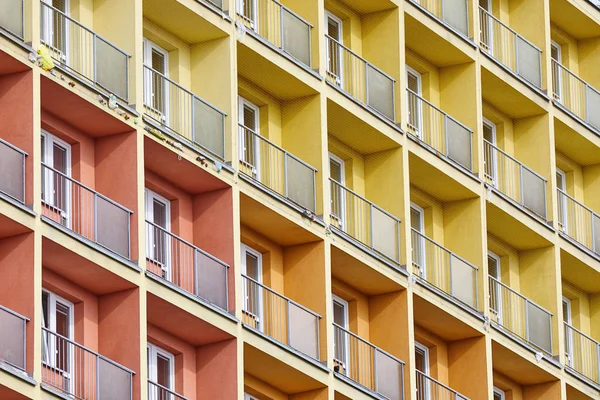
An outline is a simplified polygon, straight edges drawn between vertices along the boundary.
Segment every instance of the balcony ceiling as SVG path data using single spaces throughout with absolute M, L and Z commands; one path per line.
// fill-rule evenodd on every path
M 20 72 L 32 70 L 30 67 L 20 62 L 13 57 L 2 51 L 0 51 L 0 75 L 7 75 Z
M 226 33 L 191 10 L 178 1 L 150 0 L 143 0 L 143 13 L 144 17 L 150 20 L 167 31 L 177 36 L 189 44 L 193 44 L 211 40 L 226 36 Z M 194 6 L 201 7 L 205 7 L 197 3 Z
M 31 232 L 31 230 L 15 221 L 9 217 L 2 214 L 0 214 L 0 239 L 2 238 L 9 237 L 29 232 Z M 0 199 L 0 206 L 5 200 Z
M 528 250 L 550 246 L 551 243 L 527 226 L 535 222 L 527 216 L 523 215 L 523 212 L 512 206 L 495 194 L 491 196 L 498 197 L 494 202 L 505 202 L 507 208 L 512 208 L 510 214 L 506 212 L 491 202 L 486 202 L 487 209 L 486 213 L 487 217 L 487 227 L 490 234 L 497 237 L 512 247 L 518 250 Z M 523 219 L 529 219 L 530 223 L 523 223 Z M 542 226 L 541 229 L 547 229 Z
M 557 380 L 557 378 L 531 362 L 525 359 L 516 353 L 500 344 L 492 340 L 492 357 L 494 370 L 504 375 L 522 385 L 531 385 L 549 382 Z
M 562 153 L 582 166 L 587 166 L 600 164 L 600 148 L 594 143 L 590 141 L 585 137 L 572 129 L 558 118 L 554 118 L 554 131 L 556 147 L 556 150 Z M 571 118 L 567 116 L 566 118 Z
M 590 15 L 581 9 L 573 5 L 573 0 L 552 0 L 550 3 L 550 13 L 551 23 L 573 36 L 578 40 L 600 36 L 600 25 L 597 21 L 600 19 L 598 11 L 594 9 L 596 21 Z M 591 4 L 588 8 L 595 9 Z M 580 8 L 582 3 L 578 3 Z
M 560 257 L 562 278 L 568 281 L 588 293 L 600 293 L 600 271 L 592 266 L 598 263 L 590 260 L 589 264 L 567 251 L 561 248 Z M 581 254 L 580 252 L 576 250 L 577 253 Z
M 414 318 L 415 324 L 428 331 L 440 337 L 446 341 L 453 341 L 466 339 L 481 336 L 483 334 L 449 313 L 443 310 L 437 305 L 431 303 L 418 295 L 414 297 Z
M 397 8 L 394 0 L 367 0 L 369 1 L 361 0 L 342 0 L 342 2 L 355 11 L 361 14 L 366 14 L 390 9 Z M 325 1 L 325 8 L 328 9 L 328 1 Z

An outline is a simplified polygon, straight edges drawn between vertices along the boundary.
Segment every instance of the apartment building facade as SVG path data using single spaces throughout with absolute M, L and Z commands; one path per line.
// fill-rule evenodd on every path
M 0 2 L 0 399 L 163 400 L 209 399 L 280 400 L 388 399 L 393 400 L 579 400 L 600 399 L 600 9 L 588 0 L 7 0 Z

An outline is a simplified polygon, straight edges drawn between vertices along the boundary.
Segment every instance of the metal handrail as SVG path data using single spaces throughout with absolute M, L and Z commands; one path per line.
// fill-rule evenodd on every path
M 597 233 L 594 221 L 600 221 L 600 215 L 584 204 L 580 202 L 561 189 L 557 187 L 558 199 L 558 208 L 559 226 L 562 232 L 587 248 L 595 252 L 599 250 L 597 248 L 596 237 Z M 578 218 L 579 210 L 576 210 L 571 216 L 569 202 L 572 202 L 575 206 L 580 208 L 582 212 L 588 212 L 589 218 L 584 216 L 583 220 L 588 222 L 590 226 L 579 226 L 578 222 L 583 218 Z M 573 233 L 571 223 L 576 229 Z M 572 221 L 570 217 L 574 217 Z
M 13 198 L 22 204 L 25 204 L 26 181 L 25 166 L 25 157 L 29 156 L 25 151 L 0 138 L 0 145 L 6 146 L 9 149 L 21 154 L 22 158 L 21 163 L 22 164 L 21 169 L 21 179 L 23 183 L 21 190 L 22 190 L 22 198 L 14 196 L 5 191 L 3 191 L 0 183 L 0 192 L 5 194 L 10 197 Z
M 547 183 L 547 179 L 518 160 L 506 152 L 485 139 L 483 139 L 484 143 L 487 144 L 497 151 L 499 152 L 513 161 L 518 164 L 529 172 L 536 176 L 542 180 L 546 183 Z
M 590 336 L 581 331 L 565 321 L 564 324 L 565 326 L 574 331 L 582 336 L 586 339 L 592 342 L 596 345 L 600 347 L 600 342 L 594 339 Z
M 583 208 L 587 211 L 594 215 L 598 216 L 600 219 L 600 215 L 594 211 L 584 204 L 580 202 L 563 190 L 559 188 L 556 188 L 558 192 L 566 197 L 570 200 L 574 202 L 579 206 Z
M 379 211 L 385 214 L 399 223 L 401 223 L 401 220 L 385 210 L 368 200 L 351 189 L 345 186 L 336 180 L 330 177 L 330 181 L 338 185 L 343 189 L 351 194 L 356 197 L 372 206 Z
M 0 358 L 0 363 L 6 363 L 22 371 L 26 371 L 26 352 L 27 342 L 26 325 L 30 320 L 30 319 L 4 306 L 0 305 L 0 310 L 16 318 L 21 320 L 23 324 L 22 328 L 23 336 L 23 344 L 22 365 L 18 365 L 10 361 Z
M 164 386 L 152 381 L 148 378 L 148 386 L 149 384 L 148 393 L 148 398 L 151 400 L 188 400 L 188 398 L 178 394 L 174 391 L 169 389 Z M 159 394 L 157 397 L 154 393 L 150 393 L 152 388 L 159 390 Z
M 543 307 L 532 301 L 523 295 L 506 285 L 496 278 L 492 276 L 488 276 L 492 281 L 503 287 L 510 292 L 528 303 L 532 304 L 533 305 L 537 308 L 545 312 L 551 316 L 553 316 L 553 314 L 549 311 Z
M 361 56 L 342 43 L 327 34 L 325 34 L 326 39 L 328 39 L 334 42 L 352 55 L 371 67 L 375 70 L 394 82 L 396 82 L 395 78 L 394 78 Z
M 528 43 L 530 45 L 541 53 L 542 51 L 541 49 L 532 43 L 506 24 L 492 14 L 484 8 L 480 6 L 479 5 L 479 9 L 486 15 L 494 20 L 512 33 L 516 36 L 522 39 Z
M 459 399 L 465 400 L 469 400 L 469 398 L 465 396 L 453 389 L 439 381 L 424 373 L 422 371 L 416 370 L 417 386 L 417 391 L 419 391 L 418 384 L 421 380 L 425 380 L 430 382 L 453 394 L 454 400 Z M 430 392 L 429 388 L 421 388 L 425 394 Z M 448 398 L 444 396 L 439 398 Z M 429 398 L 426 395 L 425 398 Z M 439 397 L 435 396 L 436 399 Z
M 65 179 L 73 183 L 78 186 L 91 192 L 98 197 L 109 202 L 114 205 L 126 212 L 133 215 L 133 211 L 105 196 L 86 185 L 78 181 L 55 169 L 42 162 L 41 164 L 43 168 L 50 170 Z
M 423 234 L 414 228 L 411 228 L 412 232 L 417 234 L 419 236 L 428 241 L 443 251 L 444 251 L 453 257 L 465 263 L 470 267 L 476 271 L 478 271 L 479 268 L 468 261 L 437 242 Z
M 452 120 L 462 127 L 466 130 L 468 130 L 473 135 L 473 131 L 468 127 L 435 105 L 426 99 L 415 92 L 408 88 L 407 87 L 407 92 L 415 96 L 437 111 L 442 114 L 446 117 Z
M 587 378 L 595 382 L 600 383 L 600 342 L 589 336 L 565 321 L 564 320 L 565 336 L 565 354 L 567 359 L 566 366 L 581 374 Z
M 377 346 L 346 329 L 334 322 L 333 321 L 333 326 L 339 329 L 345 333 L 348 334 L 356 339 L 361 342 L 377 350 L 383 354 L 391 358 L 395 361 L 405 366 L 405 362 L 393 355 Z

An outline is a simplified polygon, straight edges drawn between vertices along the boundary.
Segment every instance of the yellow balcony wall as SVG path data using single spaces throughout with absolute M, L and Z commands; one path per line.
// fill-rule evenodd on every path
M 526 384 L 522 384 L 495 370 L 493 372 L 494 386 L 501 390 L 503 390 L 507 399 L 516 400 L 557 400 L 561 399 L 561 386 L 559 381 L 544 383 Z
M 310 390 L 297 393 L 288 393 L 260 379 L 248 372 L 244 372 L 244 392 L 260 399 L 265 398 L 273 400 L 328 400 L 327 388 Z

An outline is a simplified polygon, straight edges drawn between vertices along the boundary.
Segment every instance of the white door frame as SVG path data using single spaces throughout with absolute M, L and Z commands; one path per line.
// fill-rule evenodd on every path
M 494 19 L 488 16 L 487 18 L 486 16 L 487 27 L 488 49 L 487 51 L 492 55 L 494 54 L 493 47 L 494 49 L 494 31 L 493 27 L 494 23 L 496 23 Z M 485 7 L 484 9 L 491 15 L 493 15 L 492 6 L 492 0 L 487 0 L 488 4 L 487 10 Z
M 52 51 L 57 51 L 61 56 L 61 62 L 67 66 L 69 66 L 70 40 L 69 25 L 74 23 L 71 21 L 61 16 L 65 21 L 64 32 L 63 32 L 65 43 L 65 48 L 62 49 L 54 47 L 54 41 L 55 33 L 54 20 L 52 17 L 56 12 L 53 10 L 46 8 L 41 17 L 44 22 L 44 26 L 47 32 L 41 32 L 42 42 L 46 44 Z M 65 8 L 64 14 L 70 17 L 70 0 L 64 0 Z M 51 0 L 42 0 L 42 2 L 54 8 Z M 49 35 L 49 37 L 44 37 L 45 35 Z
M 247 129 L 250 130 L 250 128 L 246 126 L 244 119 L 244 107 L 248 107 L 254 111 L 254 127 L 253 143 L 254 149 L 253 153 L 255 158 L 252 162 L 246 159 L 245 154 L 247 144 L 244 136 L 244 132 L 240 130 L 240 142 L 239 155 L 240 161 L 248 167 L 252 168 L 252 172 L 255 179 L 261 181 L 260 154 L 260 110 L 258 106 L 239 95 L 238 100 L 238 122 Z
M 567 362 L 569 366 L 573 367 L 573 359 L 572 355 L 573 351 L 573 339 L 571 331 L 567 331 L 566 337 L 566 341 L 567 349 L 566 347 Z M 572 303 L 570 299 L 562 295 L 561 305 L 566 304 L 567 314 L 562 316 L 564 321 L 572 327 Z
M 493 175 L 492 178 L 492 182 L 493 186 L 496 186 L 498 181 L 498 162 L 497 151 L 495 148 L 491 148 L 491 161 L 492 165 L 491 167 L 491 171 Z M 483 125 L 489 127 L 491 132 L 492 137 L 492 141 L 490 142 L 493 146 L 497 146 L 497 137 L 496 124 L 484 117 L 482 117 Z
M 334 14 L 326 10 L 325 11 L 325 16 L 326 22 L 325 26 L 327 30 L 329 26 L 329 18 L 338 24 L 338 40 L 339 45 L 336 45 L 337 51 L 338 70 L 335 76 L 337 86 L 342 86 L 343 78 L 343 63 L 342 52 L 344 51 L 340 45 L 343 45 L 343 23 L 342 19 L 338 17 Z M 326 48 L 327 55 L 327 59 L 328 67 L 330 66 L 330 51 L 328 45 Z
M 154 219 L 154 200 L 165 205 L 165 231 L 171 232 L 171 205 L 169 200 L 153 191 L 151 189 L 145 188 L 145 199 L 146 203 L 145 210 L 146 214 L 145 216 L 148 221 L 156 225 L 157 225 Z M 170 251 L 171 239 L 170 235 L 165 234 L 164 250 L 164 263 L 159 263 L 156 251 L 156 243 L 154 243 L 154 236 L 152 233 L 148 239 L 149 248 L 147 250 L 147 256 L 151 261 L 161 266 L 162 271 L 165 275 L 165 279 L 171 282 L 171 256 Z M 148 254 L 149 250 L 152 254 Z M 154 226 L 153 231 L 156 229 Z
M 416 70 L 408 65 L 406 65 L 406 76 L 407 88 L 408 86 L 408 76 L 411 75 L 416 78 L 417 84 L 417 89 L 418 89 L 415 93 L 420 97 L 416 99 L 417 101 L 416 108 L 417 116 L 416 121 L 417 119 L 418 126 L 412 128 L 416 128 L 417 137 L 422 138 L 423 122 L 423 101 L 421 100 L 422 96 L 422 75 Z M 410 102 L 407 103 L 410 105 Z M 410 108 L 408 111 L 410 112 Z
M 236 0 L 237 8 L 237 13 L 243 17 L 245 21 L 247 21 L 250 25 L 250 27 L 253 31 L 258 32 L 258 3 L 257 5 L 258 0 Z M 245 3 L 250 3 L 252 11 L 252 16 L 248 16 L 244 14 Z
M 65 221 L 64 225 L 71 230 L 71 193 L 72 185 L 76 185 L 71 180 L 64 178 L 66 186 L 64 189 L 64 210 L 59 208 L 55 203 L 54 198 L 54 181 L 56 173 L 45 169 L 49 176 L 44 176 L 44 199 L 42 199 L 44 203 L 60 213 L 61 218 Z M 41 134 L 44 140 L 44 148 L 41 150 L 44 157 L 44 164 L 50 168 L 55 169 L 54 164 L 54 147 L 55 143 L 59 147 L 65 150 L 66 162 L 66 171 L 64 175 L 71 179 L 72 170 L 71 165 L 72 160 L 71 155 L 71 145 L 63 140 L 42 129 Z
M 256 302 L 258 309 L 258 313 L 256 314 L 250 312 L 248 286 L 243 287 L 245 292 L 243 298 L 244 303 L 243 308 L 247 315 L 255 319 L 258 330 L 262 332 L 264 329 L 264 308 L 263 287 L 252 283 L 252 286 L 256 286 L 258 290 Z M 246 254 L 250 254 L 257 258 L 257 272 L 258 276 L 255 280 L 262 285 L 263 263 L 262 253 L 251 247 L 241 242 L 242 260 L 241 259 L 242 268 L 242 274 L 247 276 Z
M 148 379 L 152 382 L 158 384 L 157 365 L 157 360 L 159 355 L 168 360 L 170 365 L 169 376 L 169 385 L 165 386 L 168 390 L 175 391 L 174 387 L 175 379 L 175 356 L 169 352 L 157 346 L 150 342 L 147 342 L 147 348 L 149 353 L 148 360 Z
M 562 230 L 564 233 L 568 233 L 568 225 L 567 204 L 568 200 L 565 196 L 561 196 L 558 202 L 558 207 L 560 207 L 562 212 L 562 221 L 558 221 L 561 226 L 562 224 Z M 561 176 L 562 180 L 562 185 L 558 187 L 558 181 L 556 186 L 563 192 L 567 195 L 566 186 L 566 173 L 558 167 L 556 169 L 556 174 Z
M 419 254 L 421 265 L 419 265 L 420 273 L 421 278 L 426 279 L 427 274 L 426 271 L 427 260 L 426 259 L 426 250 L 427 240 L 423 237 L 419 237 L 420 245 Z M 421 228 L 418 232 L 425 237 L 425 226 L 424 215 L 425 213 L 424 208 L 416 204 L 417 203 L 410 202 L 410 208 L 418 212 L 419 216 L 419 223 Z
M 500 400 L 505 400 L 505 391 L 494 386 L 493 388 L 493 392 L 494 396 L 498 395 Z
M 152 90 L 152 76 L 145 76 L 146 82 L 143 83 L 150 89 L 144 93 L 144 98 L 145 106 L 152 110 L 153 112 L 162 114 L 163 119 L 162 123 L 169 125 L 169 114 L 170 109 L 169 104 L 169 82 L 164 79 L 163 96 L 164 110 L 159 110 L 154 108 L 153 100 L 156 94 Z M 161 54 L 164 58 L 164 71 L 163 75 L 168 78 L 169 76 L 169 52 L 150 40 L 144 37 L 143 40 L 143 63 L 149 68 L 153 70 L 152 59 L 152 52 L 153 50 Z
M 344 299 L 332 293 L 333 304 L 337 303 L 342 306 L 343 310 L 344 320 L 344 324 L 340 326 L 347 331 L 349 331 L 349 303 Z M 344 369 L 347 371 L 349 370 L 350 362 L 350 338 L 348 334 L 344 334 L 344 356 L 345 360 L 336 360 L 341 363 Z M 335 355 L 335 349 L 334 352 Z
M 496 296 L 495 296 L 497 304 L 496 303 L 497 309 L 497 313 L 498 323 L 502 324 L 502 288 L 495 284 L 494 287 L 497 288 Z M 498 276 L 494 276 L 497 280 L 497 281 L 501 282 L 501 257 L 492 251 L 488 250 L 488 257 L 494 259 L 497 265 Z M 489 272 L 489 265 L 488 267 L 488 274 Z
M 424 371 L 420 371 L 427 377 L 430 378 L 430 363 L 429 354 L 430 356 L 429 348 L 421 343 L 415 340 L 414 345 L 415 347 L 415 351 L 419 351 L 423 353 L 424 361 Z M 428 400 L 430 391 L 430 381 L 426 380 L 423 387 L 424 391 L 423 396 L 424 400 Z
M 340 178 L 341 178 L 339 183 L 342 187 L 339 194 L 340 206 L 341 209 L 340 212 L 341 215 L 334 216 L 338 218 L 341 230 L 344 230 L 345 226 L 346 212 L 346 199 L 345 180 L 345 161 L 341 158 L 334 154 L 329 151 L 329 160 L 332 160 L 340 166 Z M 331 201 L 333 202 L 333 198 Z M 331 171 L 330 176 L 331 178 Z
M 559 66 L 557 69 L 557 80 L 558 90 L 555 90 L 556 100 L 560 102 L 562 101 L 562 70 Z M 551 47 L 553 47 L 557 49 L 558 59 L 555 60 L 559 63 L 558 64 L 562 66 L 562 50 L 561 45 L 553 40 L 551 40 Z

